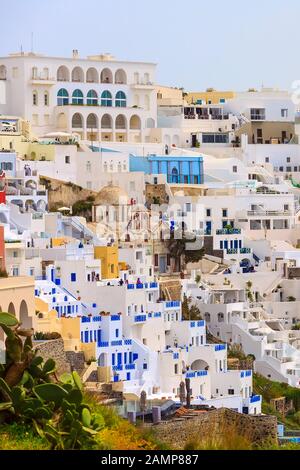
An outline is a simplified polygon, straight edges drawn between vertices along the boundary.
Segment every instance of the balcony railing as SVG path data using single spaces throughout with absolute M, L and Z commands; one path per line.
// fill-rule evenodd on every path
M 167 301 L 169 302 L 165 302 L 165 307 L 166 309 L 179 308 L 181 306 L 181 302 L 179 301 Z
M 241 253 L 239 254 L 249 254 L 251 253 L 251 249 L 249 248 L 239 248 L 241 249 L 235 248 L 237 249 L 228 249 L 226 250 L 227 254 L 231 254 L 230 255 Z
M 232 229 L 226 228 L 222 229 L 217 229 L 216 231 L 216 235 L 234 235 L 241 234 L 241 229 L 235 228 L 230 228 Z
M 199 371 L 187 372 L 185 376 L 187 377 L 185 378 L 192 378 L 199 377 L 203 377 L 208 375 L 208 371 L 206 370 L 203 370 Z
M 147 316 L 145 315 L 137 315 L 135 316 L 134 317 L 134 322 L 137 323 L 141 323 L 146 321 L 147 320 Z
M 261 400 L 261 396 L 259 395 L 252 395 L 254 396 L 250 397 L 250 403 L 260 402 Z
M 251 120 L 254 121 L 263 121 L 267 118 L 266 117 L 264 113 L 260 114 L 251 114 Z
M 240 376 L 241 378 L 250 377 L 252 376 L 252 370 L 248 370 L 246 371 L 242 371 L 240 372 Z
M 247 215 L 250 216 L 292 216 L 292 212 L 289 210 L 280 210 L 270 211 L 258 210 L 255 210 L 251 211 L 247 211 Z
M 226 350 L 227 348 L 228 347 L 224 344 L 219 344 L 214 346 L 216 347 L 214 348 L 216 352 Z

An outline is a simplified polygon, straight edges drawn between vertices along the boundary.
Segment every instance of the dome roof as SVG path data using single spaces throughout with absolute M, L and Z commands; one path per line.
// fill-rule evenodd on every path
M 111 184 L 102 188 L 98 193 L 95 199 L 94 204 L 95 205 L 127 205 L 128 203 L 128 196 L 126 192 L 124 190 L 117 186 L 115 186 Z

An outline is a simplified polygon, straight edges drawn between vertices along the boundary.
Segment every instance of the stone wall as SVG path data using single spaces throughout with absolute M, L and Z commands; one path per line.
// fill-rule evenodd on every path
M 38 355 L 42 356 L 45 361 L 50 358 L 54 359 L 56 363 L 57 369 L 57 374 L 60 375 L 66 372 L 70 372 L 70 365 L 67 359 L 66 354 L 64 348 L 64 342 L 62 338 L 58 339 L 39 342 L 34 342 L 34 349 L 38 349 Z
M 264 442 L 277 443 L 277 417 L 268 415 L 244 415 L 228 409 L 223 408 L 217 410 L 201 413 L 194 417 L 174 419 L 162 422 L 152 427 L 154 433 L 158 440 L 170 446 L 175 449 L 183 449 L 188 441 L 203 439 L 213 436 L 217 437 L 228 430 L 234 429 L 238 434 L 247 438 L 254 444 L 263 444 Z
M 156 204 L 168 204 L 169 202 L 169 197 L 166 191 L 166 189 L 165 184 L 160 184 L 154 185 L 150 184 L 146 184 L 146 200 L 149 205 L 155 204 L 154 200 L 155 201 L 157 200 Z
M 40 179 L 42 184 L 44 184 L 48 190 L 48 204 L 50 210 L 55 210 L 61 206 L 65 206 L 69 207 L 73 205 L 80 200 L 85 200 L 91 196 L 96 197 L 97 193 L 93 191 L 81 188 L 81 187 L 72 183 L 66 182 L 59 180 L 47 177 L 42 176 Z

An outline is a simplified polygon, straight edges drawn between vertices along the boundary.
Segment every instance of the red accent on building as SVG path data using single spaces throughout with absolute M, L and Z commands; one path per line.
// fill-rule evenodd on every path
M 6 188 L 5 173 L 4 171 L 0 171 L 0 204 L 6 204 Z
M 4 233 L 4 226 L 0 226 L 0 269 L 3 270 L 5 269 L 5 250 Z

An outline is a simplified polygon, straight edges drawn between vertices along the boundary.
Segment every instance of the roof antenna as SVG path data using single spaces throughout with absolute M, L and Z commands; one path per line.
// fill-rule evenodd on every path
M 21 55 L 23 55 L 23 47 L 21 43 L 20 50 Z
M 31 53 L 33 53 L 33 32 L 31 32 Z

